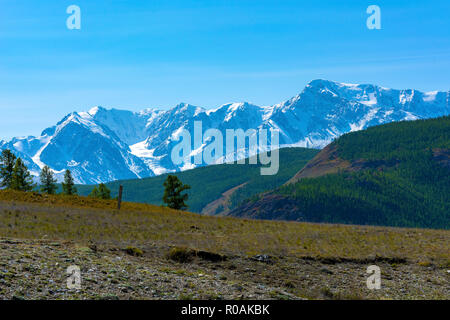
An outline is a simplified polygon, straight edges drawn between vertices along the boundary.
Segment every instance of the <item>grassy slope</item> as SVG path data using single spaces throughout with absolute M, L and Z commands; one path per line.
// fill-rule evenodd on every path
M 232 199 L 233 204 L 236 205 L 241 201 L 248 197 L 263 191 L 275 188 L 283 184 L 307 163 L 307 162 L 317 154 L 318 150 L 301 148 L 285 148 L 280 150 L 280 166 L 278 174 L 271 176 L 260 176 L 260 165 L 250 165 L 226 164 L 203 167 L 174 174 L 181 179 L 183 183 L 188 184 L 192 187 L 189 192 L 189 209 L 194 212 L 199 212 L 209 203 L 217 199 L 226 191 L 247 181 L 249 183 L 237 193 Z M 150 178 L 110 182 L 106 185 L 111 189 L 113 198 L 117 195 L 119 185 L 121 184 L 125 187 L 123 197 L 125 201 L 149 203 L 158 205 L 162 204 L 163 188 L 163 183 L 167 176 L 167 174 Z M 94 186 L 77 186 L 80 195 L 88 195 Z
M 117 212 L 114 201 L 102 201 L 81 197 L 43 196 L 31 193 L 0 191 L 0 262 L 3 266 L 0 272 L 0 298 L 69 299 L 193 299 L 293 299 L 297 298 L 330 299 L 449 299 L 447 270 L 450 266 L 449 249 L 450 231 L 318 224 L 238 219 L 227 217 L 214 217 L 182 212 L 144 204 L 124 203 L 123 210 Z M 211 261 L 197 257 L 189 263 L 179 263 L 166 258 L 173 245 L 227 256 L 226 261 Z M 366 267 L 374 263 L 382 268 L 382 290 L 368 290 L 366 286 Z M 80 266 L 82 274 L 82 290 L 68 290 L 66 268 L 74 264 Z M 269 254 L 272 263 L 258 262 L 251 258 L 258 254 Z M 125 248 L 136 247 L 132 252 L 144 251 L 142 256 L 131 256 Z
M 277 189 L 274 193 L 288 198 L 293 201 L 290 206 L 285 207 L 283 212 L 270 218 L 291 218 L 315 222 L 384 225 L 412 227 L 450 228 L 450 171 L 446 161 L 437 160 L 436 153 L 450 150 L 450 116 L 436 119 L 413 121 L 387 124 L 348 134 L 341 137 L 330 146 L 337 150 L 337 155 L 342 161 L 330 160 L 327 164 L 344 163 L 346 168 L 343 172 L 312 178 L 302 178 L 296 183 L 292 183 Z M 242 216 L 250 216 L 247 212 L 252 212 L 251 216 L 257 218 L 264 214 L 266 219 L 273 208 L 265 209 L 271 203 L 262 199 L 231 214 Z M 313 167 L 307 170 L 314 173 Z
M 436 230 L 397 229 L 393 228 L 335 225 L 241 219 L 229 217 L 214 217 L 173 210 L 164 207 L 135 203 L 124 202 L 120 212 L 116 210 L 114 201 L 96 200 L 85 197 L 56 195 L 52 196 L 0 190 L 0 235 L 15 238 L 39 239 L 45 236 L 50 239 L 72 240 L 119 241 L 140 244 L 151 241 L 174 245 L 181 245 L 228 254 L 241 254 L 250 255 L 264 253 L 275 255 L 313 256 L 361 259 L 376 255 L 384 257 L 405 257 L 417 261 L 427 258 L 443 264 L 449 264 L 449 232 Z

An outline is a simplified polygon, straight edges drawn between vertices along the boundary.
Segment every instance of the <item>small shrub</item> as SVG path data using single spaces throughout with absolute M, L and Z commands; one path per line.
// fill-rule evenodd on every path
M 422 261 L 418 262 L 418 265 L 424 267 L 428 267 L 432 266 L 432 263 L 429 261 Z
M 134 247 L 128 246 L 125 250 L 126 253 L 132 256 L 141 256 L 143 255 L 143 251 L 141 249 Z
M 170 250 L 167 257 L 172 260 L 181 263 L 187 263 L 192 261 L 193 257 L 193 251 L 189 249 L 182 247 L 175 247 Z
M 204 260 L 215 262 L 226 261 L 227 257 L 226 256 L 211 252 L 205 251 L 196 251 L 196 256 Z

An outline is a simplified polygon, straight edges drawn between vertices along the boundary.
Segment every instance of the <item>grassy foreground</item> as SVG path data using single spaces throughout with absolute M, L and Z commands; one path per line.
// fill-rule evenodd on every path
M 281 255 L 335 257 L 360 259 L 375 256 L 408 258 L 414 261 L 435 261 L 443 265 L 450 266 L 450 232 L 438 230 L 412 229 L 355 226 L 254 220 L 203 216 L 196 214 L 177 211 L 162 207 L 136 203 L 123 203 L 121 212 L 116 210 L 116 201 L 109 201 L 80 197 L 49 196 L 31 193 L 22 193 L 11 191 L 0 191 L 0 200 L 8 200 L 1 205 L 3 210 L 0 219 L 0 234 L 5 237 L 39 239 L 44 236 L 49 239 L 99 241 L 125 241 L 138 244 L 144 244 L 149 241 L 159 241 L 173 245 L 181 245 L 231 254 L 268 254 Z
M 93 263 L 102 271 L 103 278 L 95 281 L 110 284 L 111 288 L 92 287 L 90 293 L 80 292 L 58 298 L 92 298 L 102 290 L 107 294 L 112 292 L 120 298 L 181 298 L 187 294 L 189 298 L 213 298 L 217 295 L 228 298 L 331 298 L 357 297 L 368 298 L 449 298 L 450 232 L 445 230 L 410 229 L 252 220 L 223 217 L 213 217 L 177 211 L 157 206 L 124 202 L 120 212 L 115 209 L 116 201 L 104 201 L 81 197 L 51 196 L 0 190 L 0 236 L 3 240 L 2 254 L 0 262 L 0 269 L 10 266 L 10 259 L 18 259 L 19 263 L 46 262 L 46 266 L 57 263 L 63 265 L 68 256 L 76 256 L 80 264 Z M 117 263 L 126 263 L 122 259 L 127 259 L 129 268 L 153 268 L 152 274 L 175 274 L 178 278 L 161 282 L 184 280 L 194 276 L 192 287 L 180 292 L 175 288 L 155 290 L 160 295 L 138 290 L 123 292 L 120 285 L 122 278 L 111 278 L 107 276 Z M 390 291 L 369 292 L 365 287 L 365 268 L 371 264 L 385 266 L 386 283 L 390 283 Z M 195 282 L 209 278 L 224 285 L 223 292 L 205 294 L 195 290 Z M 48 252 L 49 242 L 65 250 L 58 249 L 66 259 L 55 263 Z M 171 260 L 166 257 L 173 247 L 178 247 L 189 258 Z M 411 277 L 415 280 L 416 289 L 403 291 L 398 286 Z M 9 279 L 9 286 L 19 283 L 22 279 L 17 272 L 16 277 L 0 276 L 0 280 Z M 30 297 L 53 298 L 47 293 L 30 295 Z M 4 289 L 3 297 L 10 298 L 15 293 Z M 241 290 L 229 289 L 236 285 L 244 288 L 244 297 Z M 200 251 L 207 253 L 202 256 L 191 253 Z M 216 259 L 214 255 L 219 255 L 225 259 Z M 164 296 L 160 290 L 171 293 Z M 86 264 L 86 271 L 93 268 Z M 260 259 L 257 255 L 268 255 Z M 116 261 L 114 256 L 123 257 Z M 198 273 L 203 275 L 198 281 Z M 309 276 L 305 278 L 306 269 Z

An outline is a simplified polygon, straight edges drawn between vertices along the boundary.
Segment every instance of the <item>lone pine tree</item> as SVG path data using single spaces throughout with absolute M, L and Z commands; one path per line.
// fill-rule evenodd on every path
M 165 189 L 163 197 L 163 202 L 167 204 L 170 208 L 178 210 L 186 210 L 188 207 L 185 202 L 188 198 L 188 194 L 182 194 L 182 192 L 191 188 L 189 185 L 185 185 L 179 180 L 177 176 L 172 175 L 168 175 L 166 180 L 163 185 L 164 185 Z
M 65 173 L 64 177 L 64 181 L 62 184 L 62 193 L 66 195 L 73 195 L 77 194 L 77 190 L 74 184 L 74 180 L 70 171 L 71 170 L 66 170 Z
M 40 176 L 40 180 L 41 184 L 40 188 L 41 192 L 43 192 L 49 194 L 55 194 L 57 189 L 56 182 L 57 182 L 52 171 L 48 166 L 44 166 L 41 171 Z

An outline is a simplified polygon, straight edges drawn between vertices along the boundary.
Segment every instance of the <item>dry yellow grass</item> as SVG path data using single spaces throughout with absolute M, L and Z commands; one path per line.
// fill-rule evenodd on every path
M 121 212 L 116 211 L 116 201 L 107 201 L 75 196 L 51 196 L 10 191 L 0 191 L 0 236 L 13 238 L 93 241 L 145 246 L 154 244 L 172 246 L 185 246 L 197 249 L 232 255 L 245 255 L 266 254 L 277 256 L 346 258 L 351 259 L 365 259 L 376 256 L 392 258 L 405 258 L 412 262 L 430 263 L 441 266 L 450 266 L 450 231 L 439 230 L 319 224 L 273 221 L 249 220 L 224 217 L 213 217 L 177 211 L 162 207 L 135 203 L 123 203 Z

